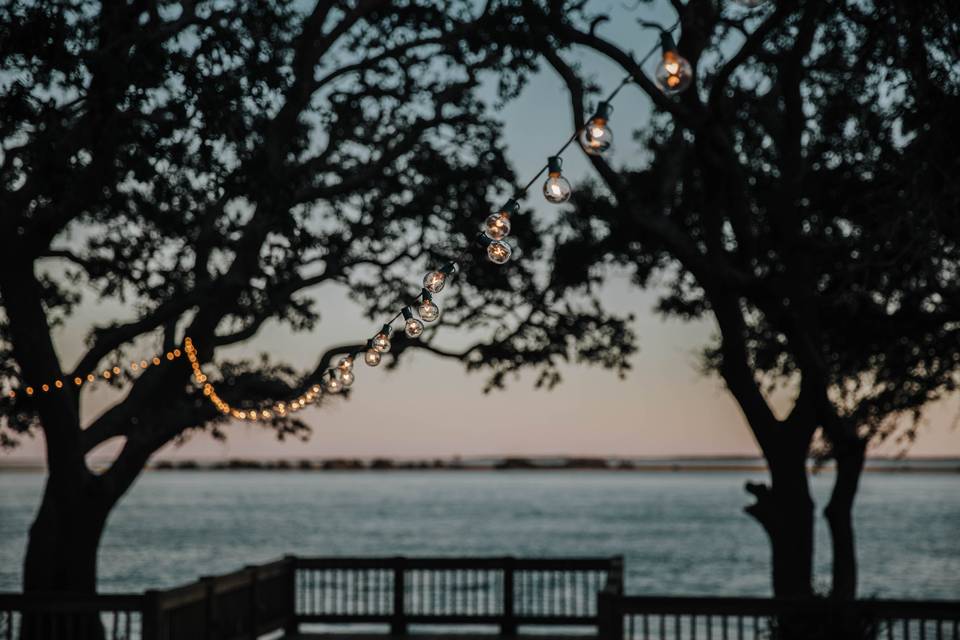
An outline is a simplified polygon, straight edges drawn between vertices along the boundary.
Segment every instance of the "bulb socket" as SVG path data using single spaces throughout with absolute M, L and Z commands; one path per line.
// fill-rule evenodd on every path
M 669 32 L 662 31 L 660 35 L 661 47 L 664 53 L 670 52 L 674 53 L 678 53 L 677 46 L 672 36 Z
M 413 318 L 413 313 L 410 307 L 408 306 L 409 307 L 404 307 L 401 311 L 402 317 L 403 317 L 405 321 Z
M 393 329 L 391 325 L 389 324 L 384 324 L 382 328 L 380 333 L 388 338 L 391 334 Z
M 420 295 L 421 299 L 425 301 L 428 300 L 432 300 L 432 295 L 430 291 L 425 288 L 423 288 Z
M 609 120 L 613 112 L 613 107 L 609 102 L 603 101 L 598 104 L 598 106 L 594 118 L 599 119 L 605 121 Z
M 457 269 L 457 263 L 452 261 L 443 265 L 439 270 L 442 273 L 449 276 L 455 273 Z
M 560 175 L 562 168 L 562 158 L 559 156 L 552 156 L 548 158 L 548 173 L 551 175 Z
M 509 218 L 510 216 L 515 215 L 519 213 L 520 207 L 519 202 L 515 199 L 511 198 L 506 201 L 500 208 L 499 213 L 504 216 Z
M 480 233 L 476 238 L 477 244 L 482 247 L 487 247 L 494 241 L 484 233 Z

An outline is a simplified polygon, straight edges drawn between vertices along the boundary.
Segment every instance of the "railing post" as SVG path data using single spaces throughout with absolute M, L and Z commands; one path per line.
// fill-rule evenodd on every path
M 393 577 L 393 618 L 391 622 L 391 635 L 400 636 L 407 634 L 407 628 L 405 614 L 405 559 L 399 556 L 395 561 Z
M 203 638 L 206 640 L 213 640 L 214 636 L 215 614 L 215 577 L 209 576 L 203 576 L 199 579 L 204 585 L 204 625 Z
M 500 636 L 512 636 L 516 635 L 517 627 L 514 612 L 514 563 L 512 557 L 505 557 L 503 567 L 503 601 L 502 605 L 503 621 L 500 626 Z
M 141 611 L 141 636 L 142 640 L 161 640 L 161 616 L 159 600 L 159 592 L 156 590 L 148 590 L 143 593 L 143 603 Z
M 285 587 L 286 593 L 287 608 L 284 625 L 284 633 L 289 636 L 299 633 L 299 626 L 297 616 L 297 584 L 296 580 L 297 564 L 297 557 L 293 555 L 284 555 L 284 560 L 286 564 L 286 583 Z
M 605 589 L 598 593 L 597 608 L 597 620 L 598 636 L 600 640 L 623 640 L 623 617 L 620 605 L 621 595 Z
M 250 572 L 250 585 L 249 589 L 250 595 L 250 600 L 249 604 L 250 612 L 250 640 L 256 640 L 258 637 L 258 595 L 257 591 L 258 573 L 258 567 L 255 565 L 249 565 L 245 568 Z
M 610 560 L 606 582 L 604 586 L 597 596 L 597 623 L 598 635 L 601 640 L 623 640 L 623 614 L 621 601 L 623 594 L 623 556 L 614 556 Z

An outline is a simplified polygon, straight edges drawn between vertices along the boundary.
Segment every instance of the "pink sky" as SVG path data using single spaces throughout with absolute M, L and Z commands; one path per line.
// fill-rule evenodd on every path
M 636 290 L 622 276 L 611 279 L 604 296 L 609 306 L 635 315 L 641 350 L 633 359 L 634 369 L 625 381 L 597 368 L 569 368 L 563 385 L 551 392 L 533 390 L 530 377 L 512 381 L 506 391 L 482 395 L 483 374 L 467 375 L 461 366 L 422 353 L 411 356 L 397 370 L 371 369 L 358 364 L 353 396 L 323 409 L 309 409 L 304 414 L 315 430 L 309 442 L 278 443 L 267 430 L 243 423 L 228 428 L 229 440 L 224 444 L 200 435 L 179 449 L 168 447 L 161 456 L 177 458 L 386 456 L 409 457 L 532 454 L 621 455 L 625 456 L 757 454 L 756 446 L 734 402 L 716 378 L 704 378 L 698 371 L 697 354 L 714 330 L 710 321 L 687 324 L 662 320 L 652 314 L 653 294 Z M 566 91 L 559 79 L 544 71 L 533 78 L 521 97 L 497 114 L 504 122 L 505 139 L 520 179 L 525 180 L 568 135 L 570 120 Z M 235 351 L 248 356 L 266 351 L 305 370 L 327 346 L 369 335 L 380 325 L 363 320 L 342 289 L 323 289 L 315 292 L 326 313 L 314 334 L 294 336 L 273 324 Z M 636 164 L 646 153 L 631 140 L 630 130 L 647 122 L 651 105 L 637 89 L 628 86 L 618 95 L 611 124 L 618 138 L 613 163 Z M 960 403 L 957 396 L 932 408 L 911 454 L 960 456 L 960 432 L 954 426 Z M 55 338 L 64 363 L 71 364 L 79 357 L 89 324 L 130 316 L 131 310 L 87 300 L 79 312 Z M 656 40 L 653 31 L 639 36 L 631 13 L 605 27 L 616 40 L 635 42 L 638 51 L 645 51 Z M 623 72 L 600 60 L 587 58 L 580 61 L 601 85 L 614 86 Z M 565 154 L 564 172 L 574 183 L 590 175 L 591 169 L 575 147 Z M 0 459 L 39 459 L 42 445 L 34 439 L 12 453 L 0 453 Z M 83 402 L 87 421 L 110 400 L 109 392 L 95 391 Z M 548 221 L 557 211 L 534 194 L 523 205 L 535 207 L 540 218 Z M 671 9 L 657 4 L 655 16 L 667 24 L 673 20 Z M 411 291 L 417 291 L 421 274 L 410 274 Z M 131 358 L 151 355 L 152 349 L 145 343 L 143 353 L 129 352 Z M 436 300 L 443 309 L 443 293 Z M 897 452 L 889 446 L 882 453 Z

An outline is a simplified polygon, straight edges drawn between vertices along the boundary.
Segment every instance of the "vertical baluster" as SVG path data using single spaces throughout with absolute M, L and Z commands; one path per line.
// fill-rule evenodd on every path
M 708 640 L 712 640 L 712 616 L 708 614 L 706 617 L 706 631 Z
M 119 627 L 118 620 L 119 612 L 115 610 L 112 612 L 112 618 L 110 632 L 110 636 L 111 640 L 117 640 L 117 631 Z
M 744 640 L 743 616 L 738 614 L 737 619 L 737 630 L 738 640 Z
M 126 613 L 125 624 L 125 640 L 132 640 L 133 637 L 131 627 L 132 625 L 131 620 L 134 613 L 129 611 Z
M 754 615 L 753 620 L 753 624 L 754 640 L 760 637 L 759 620 L 759 616 Z
M 661 640 L 666 640 L 666 614 L 660 614 L 660 636 Z
M 651 636 L 650 637 L 649 624 L 649 616 L 645 612 L 642 617 L 643 640 L 650 640 Z
M 943 619 L 937 619 L 936 622 L 937 640 L 943 640 L 943 631 L 942 627 Z

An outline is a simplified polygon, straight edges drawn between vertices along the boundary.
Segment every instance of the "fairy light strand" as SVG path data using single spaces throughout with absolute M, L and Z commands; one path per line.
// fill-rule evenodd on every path
M 182 350 L 178 348 L 131 363 L 126 367 L 114 366 L 97 374 L 91 373 L 70 379 L 59 379 L 37 386 L 25 386 L 23 395 L 32 397 L 71 387 L 78 389 L 102 380 L 107 381 L 124 373 L 137 372 L 162 364 L 164 359 L 171 362 L 186 354 L 192 370 L 192 376 L 204 395 L 220 413 L 242 421 L 262 421 L 286 417 L 310 406 L 322 396 L 324 392 L 338 393 L 353 383 L 353 365 L 360 354 L 372 366 L 379 364 L 381 355 L 389 350 L 389 336 L 393 330 L 393 324 L 402 317 L 407 321 L 413 317 L 412 310 L 420 303 L 420 333 L 424 321 L 431 322 L 438 319 L 438 311 L 431 317 L 425 317 L 423 305 L 445 286 L 442 279 L 435 291 L 428 291 L 426 279 L 422 291 L 399 310 L 363 347 L 349 351 L 336 366 L 330 366 L 317 376 L 310 377 L 321 382 L 311 384 L 307 389 L 291 399 L 252 407 L 233 406 L 221 397 L 200 363 L 195 344 L 190 337 L 185 337 Z M 511 207 L 517 207 L 516 201 L 524 197 L 544 173 L 559 168 L 559 159 L 591 122 L 592 118 L 575 130 L 557 151 L 523 187 L 514 192 L 514 197 L 496 214 L 508 218 Z M 495 236 L 481 233 L 478 237 L 479 244 L 487 246 L 490 260 L 500 265 L 509 260 L 511 249 L 500 240 L 509 232 L 509 224 L 505 224 L 506 231 Z M 456 257 L 439 270 L 427 274 L 444 273 L 444 277 L 452 277 L 470 251 L 470 247 L 464 247 Z M 602 103 L 611 103 L 625 85 L 632 83 L 635 77 L 632 73 L 622 79 Z M 641 68 L 662 45 L 657 43 L 635 64 Z M 671 34 L 679 24 L 679 20 L 667 29 L 661 29 L 661 34 Z M 7 396 L 14 400 L 21 395 L 15 390 L 10 390 Z M 489 247 L 496 247 L 501 253 L 496 255 Z M 381 350 L 376 347 L 386 344 L 386 348 Z

